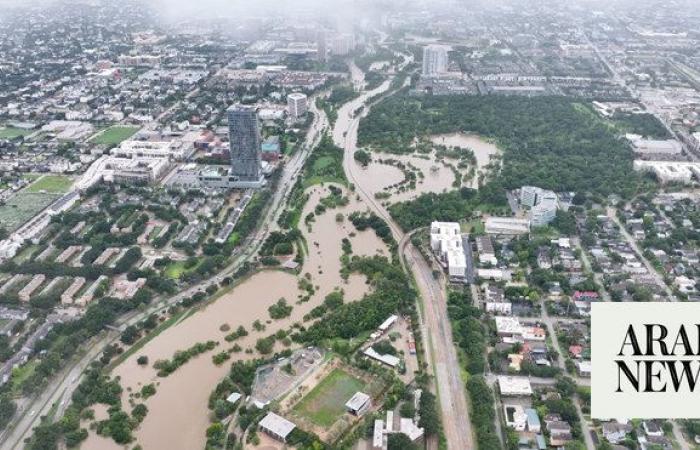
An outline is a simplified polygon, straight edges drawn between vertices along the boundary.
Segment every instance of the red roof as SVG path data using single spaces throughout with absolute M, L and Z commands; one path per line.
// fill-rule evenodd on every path
M 583 350 L 583 347 L 579 345 L 572 345 L 569 347 L 569 351 L 573 356 L 577 357 L 580 356 Z
M 598 298 L 598 293 L 593 291 L 575 291 L 573 297 L 575 300 L 596 299 Z

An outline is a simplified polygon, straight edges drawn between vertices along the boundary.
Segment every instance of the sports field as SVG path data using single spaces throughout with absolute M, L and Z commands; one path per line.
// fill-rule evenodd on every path
M 21 191 L 8 199 L 5 204 L 0 206 L 0 226 L 4 227 L 9 231 L 13 231 L 33 217 L 62 195 L 61 194 L 51 193 L 36 193 Z
M 25 192 L 32 193 L 42 192 L 53 193 L 67 193 L 74 181 L 69 177 L 57 175 L 44 175 L 38 179 L 25 189 Z
M 139 129 L 139 127 L 129 126 L 119 126 L 115 125 L 102 131 L 92 138 L 92 142 L 96 144 L 107 145 L 118 145 L 118 144 L 134 135 Z
M 18 128 L 10 127 L 0 127 L 0 139 L 13 139 L 20 136 L 26 136 L 32 134 L 37 130 L 27 130 Z
M 356 392 L 364 390 L 365 383 L 344 371 L 342 369 L 336 368 L 308 393 L 292 410 L 297 413 L 318 425 L 324 427 L 329 427 L 335 423 L 346 411 L 345 404 Z

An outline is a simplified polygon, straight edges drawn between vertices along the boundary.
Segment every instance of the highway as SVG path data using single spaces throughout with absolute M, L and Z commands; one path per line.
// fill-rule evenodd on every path
M 144 311 L 134 311 L 119 318 L 113 326 L 122 329 L 140 322 L 153 313 L 159 313 L 188 297 L 211 286 L 220 284 L 223 279 L 232 275 L 256 254 L 270 231 L 276 226 L 276 222 L 288 198 L 295 181 L 312 149 L 317 145 L 328 126 L 326 115 L 315 108 L 315 96 L 309 99 L 309 109 L 314 115 L 314 119 L 310 127 L 303 145 L 286 163 L 280 176 L 277 188 L 266 211 L 262 226 L 235 250 L 232 262 L 216 275 L 192 286 L 171 297 L 153 303 Z M 97 359 L 106 346 L 117 341 L 121 333 L 114 331 L 104 331 L 82 349 L 82 355 L 71 361 L 49 386 L 36 397 L 20 401 L 18 411 L 14 419 L 0 436 L 0 448 L 5 449 L 18 449 L 22 447 L 23 441 L 39 423 L 41 416 L 48 414 L 57 402 L 56 417 L 60 417 L 70 402 L 71 395 L 80 382 L 81 375 L 91 362 Z M 317 95 L 325 95 L 324 91 Z
M 343 165 L 349 181 L 354 184 L 356 192 L 375 214 L 384 219 L 391 229 L 395 239 L 399 242 L 399 253 L 401 258 L 412 271 L 424 304 L 424 311 L 421 325 L 428 355 L 427 359 L 433 370 L 441 410 L 442 422 L 448 449 L 462 450 L 475 448 L 464 383 L 461 377 L 461 370 L 454 343 L 446 305 L 446 296 L 443 280 L 433 277 L 432 269 L 410 241 L 410 236 L 405 234 L 393 220 L 385 208 L 378 203 L 365 187 L 363 174 L 354 161 L 354 153 L 357 148 L 357 133 L 360 120 L 367 112 L 371 106 L 366 102 L 376 95 L 388 91 L 392 77 L 376 89 L 365 92 L 339 109 L 338 116 L 333 132 L 334 143 L 345 150 Z M 364 105 L 364 113 L 353 117 L 353 112 Z

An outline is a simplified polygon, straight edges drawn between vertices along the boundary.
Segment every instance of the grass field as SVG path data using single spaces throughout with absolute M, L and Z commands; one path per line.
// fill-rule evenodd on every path
M 40 361 L 35 359 L 23 365 L 24 366 L 13 368 L 11 378 L 12 392 L 19 395 L 23 382 L 31 376 L 34 372 Z
M 232 232 L 227 240 L 227 244 L 228 243 L 235 245 L 239 242 L 240 238 L 240 235 L 236 232 Z
M 37 130 L 26 130 L 18 128 L 10 127 L 0 128 L 0 139 L 12 139 L 21 136 L 26 136 L 32 134 Z
M 7 200 L 5 205 L 0 206 L 0 225 L 4 227 L 9 231 L 13 231 L 33 217 L 59 197 L 61 194 L 51 193 L 43 193 L 19 192 Z
M 92 138 L 92 142 L 96 144 L 107 145 L 118 145 L 118 144 L 134 135 L 140 128 L 132 126 L 113 126 L 106 129 Z
M 72 179 L 68 177 L 57 175 L 46 175 L 41 177 L 24 190 L 26 192 L 31 193 L 35 193 L 44 191 L 48 193 L 67 193 L 73 183 Z
M 185 261 L 177 261 L 171 263 L 166 267 L 164 272 L 167 277 L 173 279 L 179 279 L 185 271 Z
M 181 278 L 183 274 L 191 272 L 197 269 L 197 268 L 201 263 L 204 259 L 198 259 L 196 264 L 194 266 L 187 268 L 187 261 L 176 261 L 172 262 L 164 269 L 164 273 L 166 277 L 173 279 L 177 279 Z
M 346 411 L 345 404 L 357 391 L 361 391 L 365 386 L 364 382 L 354 377 L 341 369 L 336 368 L 317 385 L 294 407 L 294 411 L 320 426 L 329 427 L 335 423 Z

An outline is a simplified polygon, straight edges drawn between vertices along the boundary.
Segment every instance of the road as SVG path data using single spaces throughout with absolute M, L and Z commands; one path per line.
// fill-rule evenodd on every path
M 575 247 L 579 250 L 583 264 L 584 268 L 587 272 L 592 274 L 595 282 L 599 286 L 601 291 L 601 295 L 604 301 L 611 301 L 610 295 L 605 287 L 602 276 L 600 273 L 594 271 L 586 250 L 581 246 L 580 238 L 576 237 L 571 240 Z
M 662 124 L 669 134 L 678 140 L 686 151 L 687 155 L 694 161 L 698 160 L 698 155 L 693 147 L 688 145 L 686 141 L 680 138 L 679 133 L 674 130 L 666 120 L 662 114 L 659 114 L 657 110 L 651 105 L 646 104 L 642 99 L 640 93 L 632 86 L 628 85 L 624 79 L 610 63 L 606 57 L 590 39 L 584 31 L 580 30 L 581 34 L 607 69 L 613 76 L 613 80 L 619 85 L 627 89 L 644 107 L 647 111 L 656 117 L 658 121 Z
M 644 255 L 643 252 L 633 237 L 626 229 L 617 216 L 615 208 L 609 207 L 607 209 L 607 215 L 619 228 L 621 234 L 632 248 L 633 248 L 637 256 L 644 265 L 650 275 L 653 276 L 658 285 L 663 288 L 670 301 L 678 301 L 675 295 L 658 272 L 657 271 Z
M 409 238 L 393 220 L 384 207 L 380 205 L 366 188 L 364 175 L 354 161 L 354 153 L 357 148 L 357 135 L 360 118 L 366 115 L 371 105 L 365 104 L 369 99 L 388 90 L 391 78 L 377 88 L 363 93 L 357 98 L 342 106 L 338 111 L 338 117 L 333 132 L 334 143 L 345 150 L 343 164 L 345 172 L 350 182 L 354 184 L 356 192 L 374 213 L 386 221 L 399 245 L 400 256 L 412 271 L 423 301 L 424 309 L 422 317 L 428 358 L 433 368 L 441 411 L 443 428 L 447 442 L 448 449 L 462 450 L 475 448 L 464 383 L 461 377 L 461 369 L 454 344 L 450 322 L 447 313 L 444 284 L 440 278 L 434 278 L 432 269 L 418 251 L 411 243 Z M 354 118 L 352 113 L 364 105 L 366 110 Z
M 686 440 L 679 425 L 677 421 L 673 421 L 673 432 L 675 440 L 677 441 L 679 445 L 681 450 L 690 450 L 690 446 Z
M 556 362 L 557 366 L 566 374 L 565 360 L 566 354 L 562 351 L 554 325 L 556 319 L 552 319 L 548 314 L 546 308 L 543 304 L 542 311 L 542 320 L 545 324 L 553 345 L 559 356 Z M 572 400 L 578 412 L 583 433 L 584 442 L 586 446 L 587 450 L 595 450 L 596 446 L 592 438 L 592 430 L 582 411 L 579 396 L 574 394 Z M 578 385 L 586 385 L 590 386 L 590 380 L 588 379 L 576 378 L 575 380 Z
M 324 114 L 316 109 L 314 96 L 309 101 L 310 110 L 314 115 L 314 120 L 308 131 L 304 144 L 286 163 L 280 176 L 278 187 L 271 200 L 262 223 L 266 225 L 261 227 L 240 246 L 238 253 L 234 253 L 232 262 L 216 275 L 192 286 L 171 297 L 153 303 L 145 310 L 128 313 L 117 320 L 114 326 L 120 329 L 139 323 L 151 314 L 162 312 L 171 306 L 211 286 L 220 284 L 224 278 L 232 276 L 242 265 L 253 257 L 262 245 L 267 235 L 276 224 L 276 220 L 283 208 L 294 184 L 294 180 L 299 174 L 308 156 L 320 139 L 324 130 L 328 128 L 328 121 Z M 57 417 L 63 412 L 70 402 L 70 397 L 80 381 L 80 376 L 92 361 L 98 358 L 105 346 L 117 341 L 120 334 L 116 332 L 104 332 L 85 347 L 83 356 L 70 363 L 40 395 L 21 403 L 22 407 L 13 421 L 0 436 L 0 447 L 4 449 L 21 449 L 24 438 L 30 436 L 33 429 L 39 422 L 41 416 L 48 414 L 55 402 L 59 401 Z

